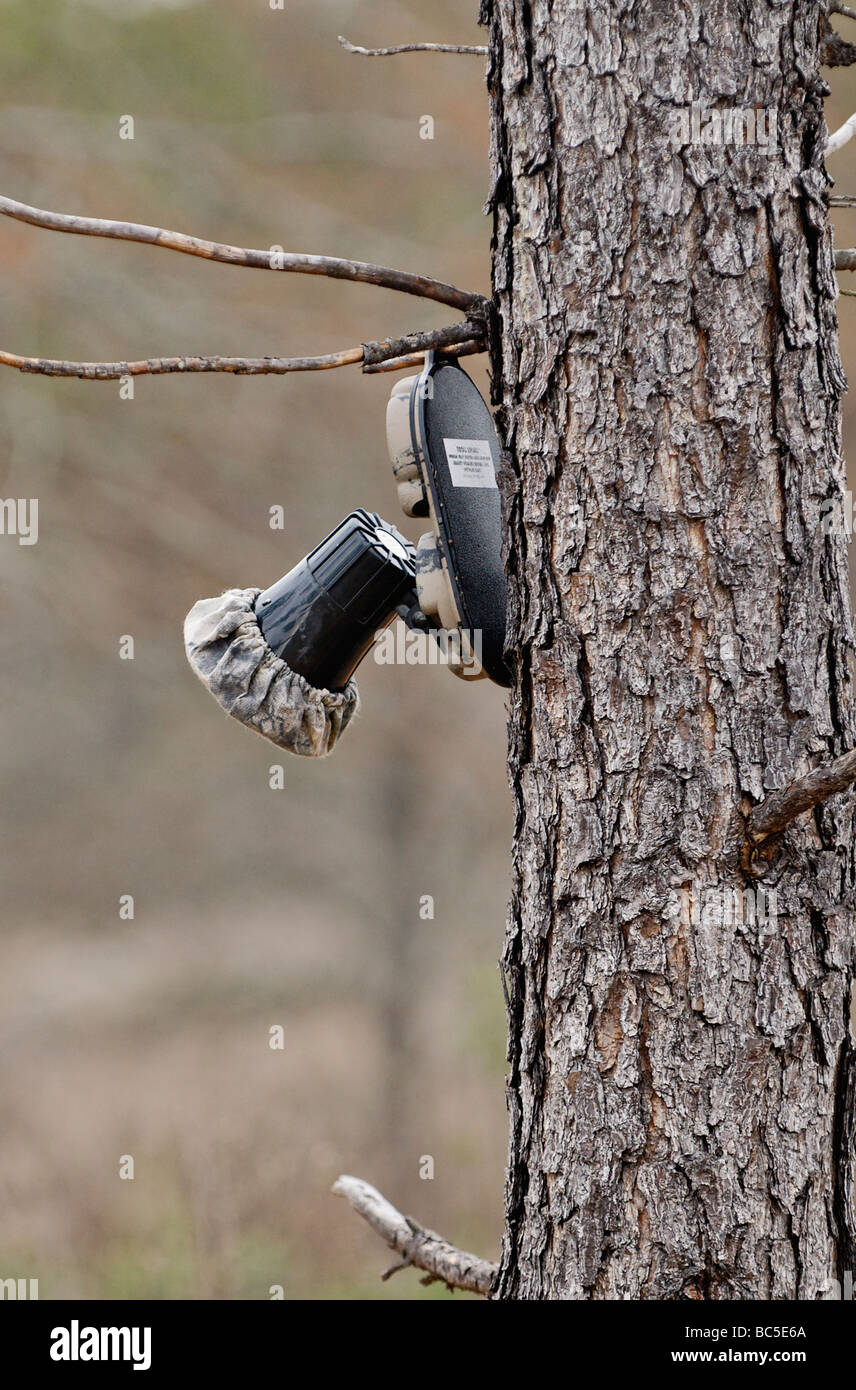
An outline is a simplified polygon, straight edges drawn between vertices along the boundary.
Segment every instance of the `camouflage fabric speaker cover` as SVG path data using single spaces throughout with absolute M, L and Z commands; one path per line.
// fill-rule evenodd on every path
M 341 693 L 316 689 L 274 653 L 264 639 L 253 609 L 260 589 L 232 589 L 218 597 L 198 601 L 187 616 L 184 627 L 185 650 L 193 670 L 227 713 L 285 750 L 304 756 L 323 756 L 330 752 L 359 707 L 358 689 L 352 679 Z

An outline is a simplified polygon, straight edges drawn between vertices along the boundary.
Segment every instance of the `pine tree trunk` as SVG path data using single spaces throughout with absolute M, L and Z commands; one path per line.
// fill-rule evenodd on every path
M 485 0 L 481 17 L 490 22 L 495 300 L 494 390 L 508 453 L 505 483 L 515 678 L 510 715 L 510 773 L 516 808 L 513 892 L 504 966 L 509 998 L 511 1133 L 500 1299 L 812 1299 L 837 1297 L 834 1281 L 853 1268 L 854 1052 L 849 1020 L 853 954 L 851 800 L 844 794 L 794 823 L 768 854 L 741 861 L 744 815 L 772 790 L 855 745 L 845 536 L 823 522 L 841 491 L 839 361 L 824 155 L 825 129 L 817 51 L 822 7 L 813 0 L 648 0 Z M 755 144 L 702 144 L 692 103 L 758 113 Z

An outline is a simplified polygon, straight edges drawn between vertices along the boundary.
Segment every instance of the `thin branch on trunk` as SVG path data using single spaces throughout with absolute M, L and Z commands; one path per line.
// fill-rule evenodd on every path
M 218 243 L 146 225 L 57 213 L 35 208 L 0 195 L 0 214 L 47 230 L 139 242 L 222 263 L 269 270 L 318 275 L 370 284 L 442 303 L 461 311 L 483 315 L 486 309 L 484 297 L 424 276 L 359 261 L 300 253 L 287 253 L 275 247 L 269 250 L 250 249 Z
M 410 1266 L 423 1270 L 430 1278 L 424 1282 L 442 1281 L 449 1287 L 486 1295 L 490 1293 L 497 1271 L 496 1265 L 452 1246 L 437 1234 L 424 1228 L 398 1211 L 373 1187 L 363 1180 L 343 1174 L 334 1184 L 332 1190 L 335 1194 L 345 1197 L 351 1206 L 402 1259 L 383 1277 L 388 1277 L 397 1270 Z
M 852 195 L 840 194 L 842 195 L 831 195 L 829 199 L 830 206 L 845 207 L 856 207 L 856 196 Z
M 842 126 L 829 136 L 825 152 L 827 156 L 844 146 L 856 133 L 856 113 L 854 113 Z
M 473 342 L 485 344 L 486 330 L 484 323 L 469 319 L 460 323 L 436 330 L 415 333 L 396 339 L 390 339 L 363 344 L 363 363 L 366 368 L 398 357 L 445 347 L 454 347 Z
M 856 19 L 856 10 L 842 4 L 838 3 L 838 0 L 834 0 L 829 6 L 829 13 L 835 13 L 851 19 Z
M 847 789 L 856 779 L 856 750 L 843 755 L 827 766 L 815 769 L 782 790 L 773 793 L 749 814 L 746 829 L 747 839 L 754 847 L 778 834 L 794 819 L 837 793 Z
M 418 352 L 410 354 L 363 366 L 363 374 L 376 374 L 401 370 L 422 365 L 425 354 Z M 475 339 L 469 342 L 464 342 L 452 348 L 439 348 L 434 351 L 440 356 L 451 355 L 458 357 L 472 355 L 486 351 L 486 343 L 481 339 Z
M 289 358 L 269 357 L 176 356 L 117 362 L 79 362 L 23 356 L 0 350 L 0 364 L 28 373 L 57 377 L 73 377 L 89 380 L 116 380 L 129 376 L 207 373 L 227 373 L 235 375 L 281 375 L 302 371 L 327 370 L 361 363 L 364 372 L 390 371 L 421 362 L 425 351 L 433 350 L 444 354 L 467 355 L 485 350 L 484 338 L 475 336 L 479 326 L 466 320 L 461 324 L 431 332 L 415 333 L 403 338 L 373 342 L 325 355 Z
M 487 46 L 477 45 L 462 45 L 435 43 L 418 43 L 371 49 L 353 44 L 343 36 L 339 35 L 338 41 L 348 52 L 364 56 L 390 56 L 413 52 L 434 52 L 486 56 L 488 51 Z
M 834 265 L 836 270 L 856 270 L 856 249 L 851 248 L 834 251 Z

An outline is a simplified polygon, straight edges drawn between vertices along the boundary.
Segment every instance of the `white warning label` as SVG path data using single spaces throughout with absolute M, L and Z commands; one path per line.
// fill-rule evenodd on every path
M 490 446 L 488 440 L 470 439 L 443 439 L 452 482 L 455 487 L 482 488 L 497 488 Z

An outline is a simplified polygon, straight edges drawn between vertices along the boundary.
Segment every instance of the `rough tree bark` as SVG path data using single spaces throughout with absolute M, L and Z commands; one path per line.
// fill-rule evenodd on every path
M 509 998 L 511 1127 L 505 1244 L 495 1297 L 510 1299 L 812 1299 L 836 1297 L 834 1281 L 854 1267 L 853 1192 L 854 1047 L 849 1022 L 853 953 L 851 804 L 839 794 L 746 860 L 744 818 L 770 791 L 855 746 L 845 535 L 822 521 L 843 487 L 838 400 L 845 384 L 838 352 L 818 52 L 823 9 L 813 0 L 484 0 L 492 122 L 495 322 L 493 384 L 506 446 L 510 647 L 516 673 L 510 712 L 510 774 L 516 809 L 513 893 L 504 963 Z M 693 104 L 777 113 L 773 141 L 740 147 L 675 140 L 676 116 Z M 751 895 L 737 914 L 725 907 L 732 889 Z

